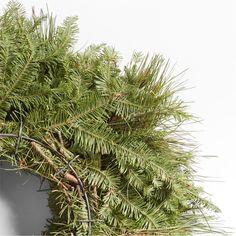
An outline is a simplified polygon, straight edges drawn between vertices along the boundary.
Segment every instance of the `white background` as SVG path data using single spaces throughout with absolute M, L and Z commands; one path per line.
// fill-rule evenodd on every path
M 65 1 L 51 0 L 20 0 L 29 13 L 33 4 L 38 10 L 48 5 L 50 10 L 56 15 L 59 23 L 67 16 L 75 15 L 79 16 L 79 31 L 77 48 L 82 49 L 92 43 L 106 43 L 115 47 L 123 57 L 123 64 L 127 63 L 133 51 L 138 51 L 163 54 L 174 66 L 176 62 L 176 73 L 189 68 L 184 77 L 187 81 L 186 86 L 195 88 L 182 93 L 183 98 L 194 103 L 190 104 L 190 111 L 203 120 L 201 124 L 192 126 L 192 130 L 197 130 L 194 135 L 200 145 L 201 155 L 217 155 L 217 158 L 200 159 L 201 165 L 200 174 L 212 177 L 223 182 L 206 182 L 204 186 L 206 191 L 212 194 L 211 198 L 222 210 L 221 220 L 225 221 L 224 226 L 236 227 L 235 213 L 236 209 L 235 201 L 236 197 L 235 185 L 236 175 L 236 158 L 235 154 L 236 140 L 236 109 L 235 105 L 236 99 L 236 4 L 233 0 L 141 0 L 69 0 Z M 2 9 L 8 1 L 0 0 L 0 9 Z

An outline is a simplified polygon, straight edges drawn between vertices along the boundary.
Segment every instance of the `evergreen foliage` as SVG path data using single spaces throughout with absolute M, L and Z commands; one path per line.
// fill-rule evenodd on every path
M 186 104 L 179 98 L 177 93 L 181 87 L 177 79 L 169 68 L 169 64 L 159 55 L 150 57 L 135 53 L 130 63 L 121 70 L 119 66 L 119 55 L 114 49 L 106 45 L 90 46 L 83 52 L 74 52 L 73 48 L 78 30 L 75 17 L 68 17 L 62 26 L 56 28 L 54 19 L 51 15 L 42 13 L 39 17 L 34 14 L 29 20 L 18 2 L 10 2 L 0 20 L 0 133 L 11 134 L 18 134 L 20 122 L 23 122 L 22 135 L 33 138 L 47 144 L 68 161 L 74 160 L 71 164 L 81 180 L 89 199 L 92 219 L 92 235 L 190 235 L 216 231 L 208 226 L 209 215 L 205 212 L 218 212 L 218 208 L 202 196 L 203 190 L 194 184 L 194 172 L 192 168 L 195 147 L 181 134 L 179 127 L 185 122 L 194 119 L 186 110 Z M 70 178 L 74 176 L 69 169 L 64 169 L 65 163 L 50 150 L 22 139 L 16 154 L 15 138 L 0 138 L 1 155 L 20 169 L 30 172 L 50 181 L 49 206 L 53 215 L 43 233 L 45 235 L 85 235 L 88 229 L 86 205 L 81 192 Z

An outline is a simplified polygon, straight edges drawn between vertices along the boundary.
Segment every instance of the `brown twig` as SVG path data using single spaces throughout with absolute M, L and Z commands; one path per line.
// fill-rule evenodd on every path
M 56 183 L 57 182 L 60 186 L 61 184 L 62 188 L 66 190 L 67 191 L 69 191 L 68 187 L 63 183 L 54 175 L 51 174 L 52 179 L 54 179 Z
M 62 146 L 64 147 L 64 143 L 61 132 L 59 130 L 58 133 L 59 140 Z
M 70 173 L 66 173 L 64 176 L 64 178 L 70 182 L 71 182 L 77 185 L 79 184 L 77 179 L 71 174 Z
M 46 155 L 38 144 L 34 142 L 31 142 L 33 148 L 43 159 L 47 161 L 49 165 L 53 167 L 54 171 L 57 172 L 59 168 L 54 164 L 52 160 Z M 65 179 L 72 183 L 77 185 L 79 184 L 77 179 L 76 178 L 76 177 L 69 173 L 65 173 L 64 176 Z
M 95 185 L 93 186 L 94 200 L 96 209 L 98 209 L 98 199 L 97 190 L 97 186 Z
M 34 142 L 31 142 L 31 144 L 34 150 L 46 161 L 47 161 L 50 166 L 53 167 L 54 170 L 56 171 L 58 168 L 57 167 L 50 158 L 46 155 L 38 144 Z

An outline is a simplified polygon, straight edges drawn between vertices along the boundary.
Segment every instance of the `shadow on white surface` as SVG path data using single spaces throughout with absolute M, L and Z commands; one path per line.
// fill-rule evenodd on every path
M 1 196 L 2 194 L 0 193 L 0 207 L 1 211 L 0 218 L 0 234 L 1 236 L 5 235 L 6 236 L 13 235 L 17 235 L 16 217 L 14 216 L 14 212 L 12 208 L 10 203 L 5 199 Z
M 0 175 L 0 207 L 1 211 L 0 218 L 0 236 L 15 235 L 41 235 L 41 231 L 44 230 L 46 223 L 47 218 L 50 218 L 50 211 L 48 207 L 47 194 L 46 192 L 37 192 L 40 182 L 38 177 L 30 174 L 22 173 L 16 173 L 9 164 L 1 164 Z M 4 170 L 4 168 L 12 169 L 10 170 Z M 46 188 L 49 186 L 43 186 Z

